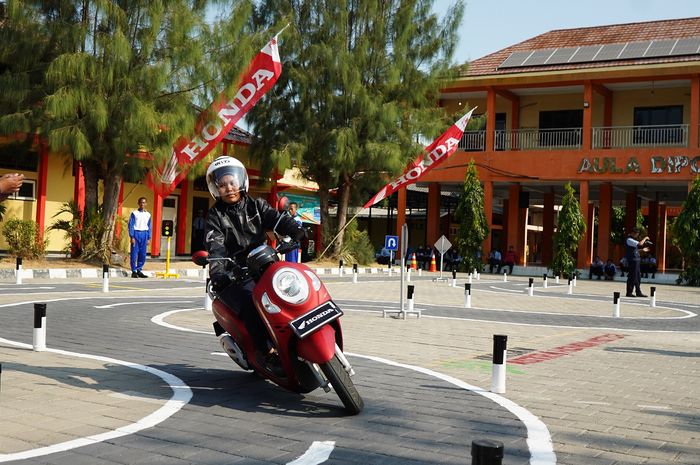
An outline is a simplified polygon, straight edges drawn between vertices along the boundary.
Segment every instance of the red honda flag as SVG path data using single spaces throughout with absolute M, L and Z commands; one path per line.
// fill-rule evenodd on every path
M 209 109 L 201 114 L 195 128 L 195 136 L 190 139 L 181 136 L 173 146 L 171 156 L 164 165 L 153 168 L 147 175 L 146 181 L 156 194 L 167 197 L 185 177 L 192 165 L 206 156 L 226 135 L 229 131 L 258 101 L 275 83 L 279 77 L 282 69 L 277 42 L 278 33 L 253 59 L 240 80 L 238 90 L 232 99 L 222 94 L 213 102 Z M 216 113 L 216 118 L 210 119 L 209 115 Z
M 423 150 L 425 154 L 421 159 L 420 155 L 405 172 L 398 178 L 385 186 L 366 203 L 362 208 L 368 208 L 388 197 L 396 191 L 411 184 L 415 183 L 424 175 L 429 171 L 452 155 L 455 151 L 471 116 L 476 107 L 475 107 L 454 124 L 444 133 Z

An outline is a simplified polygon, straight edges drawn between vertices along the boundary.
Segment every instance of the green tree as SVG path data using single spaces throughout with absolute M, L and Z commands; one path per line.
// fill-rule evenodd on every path
M 550 267 L 555 275 L 561 275 L 567 278 L 571 278 L 575 275 L 576 267 L 576 260 L 575 253 L 578 247 L 579 242 L 583 236 L 586 228 L 584 219 L 580 209 L 579 201 L 576 197 L 570 182 L 565 185 L 565 193 L 562 200 L 562 207 L 559 213 L 557 221 L 557 227 L 554 237 L 554 256 Z
M 679 284 L 686 283 L 693 286 L 700 286 L 700 230 L 698 227 L 700 224 L 700 177 L 696 177 L 693 182 L 691 189 L 686 199 L 683 204 L 682 210 L 674 222 L 672 229 L 674 243 L 680 248 L 684 262 L 684 269 L 680 275 L 678 280 Z
M 249 122 L 258 137 L 252 147 L 253 155 L 266 161 L 265 167 L 298 165 L 305 177 L 318 183 L 322 224 L 329 225 L 329 190 L 337 188 L 337 228 L 342 230 L 347 220 L 348 206 L 361 177 L 370 178 L 375 192 L 388 178 L 404 171 L 408 161 L 416 158 L 424 144 L 419 143 L 418 136 L 434 137 L 446 128 L 443 111 L 437 104 L 441 79 L 448 76 L 449 64 L 457 39 L 456 32 L 462 16 L 463 1 L 457 0 L 441 22 L 432 11 L 432 0 L 331 0 L 322 2 L 310 0 L 263 0 L 257 18 L 263 26 L 286 22 L 292 23 L 282 42 L 284 72 L 274 91 L 253 109 Z M 342 234 L 333 246 L 337 256 L 342 249 Z
M 484 193 L 478 177 L 478 172 L 472 159 L 467 169 L 462 193 L 455 212 L 455 217 L 460 226 L 457 241 L 457 248 L 463 259 L 463 265 L 467 271 L 475 269 L 481 270 L 482 263 L 480 254 L 483 243 L 489 233 L 488 223 L 484 209 Z
M 229 3 L 231 15 L 211 25 L 204 21 L 208 0 L 137 0 L 133 1 L 85 0 L 50 2 L 12 0 L 7 3 L 7 17 L 0 27 L 0 60 L 6 67 L 0 78 L 1 107 L 0 134 L 38 133 L 54 152 L 69 153 L 67 161 L 79 160 L 83 162 L 86 185 L 86 211 L 101 211 L 105 227 L 100 242 L 104 246 L 103 259 L 108 257 L 113 241 L 119 189 L 122 180 L 141 181 L 150 163 L 138 154 L 148 152 L 156 164 L 170 156 L 172 146 L 178 137 L 191 135 L 197 115 L 192 104 L 209 101 L 222 90 L 222 83 L 235 87 L 237 75 L 252 55 L 251 39 L 245 33 L 252 8 L 250 1 Z

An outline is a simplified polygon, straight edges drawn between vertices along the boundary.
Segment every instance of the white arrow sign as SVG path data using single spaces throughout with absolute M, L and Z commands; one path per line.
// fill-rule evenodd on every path
M 335 443 L 334 441 L 315 441 L 304 454 L 295 460 L 286 465 L 316 465 L 327 461 L 334 447 Z

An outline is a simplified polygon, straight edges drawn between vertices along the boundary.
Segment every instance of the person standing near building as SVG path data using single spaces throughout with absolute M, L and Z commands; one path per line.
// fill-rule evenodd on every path
M 639 240 L 640 228 L 634 227 L 628 236 L 625 243 L 626 251 L 625 257 L 628 263 L 628 271 L 626 291 L 626 297 L 648 297 L 642 293 L 640 286 L 641 276 L 640 267 L 641 257 L 639 251 L 640 249 L 646 252 L 650 251 L 647 245 L 651 244 L 648 237 Z
M 301 229 L 303 225 L 301 218 L 298 214 L 298 203 L 292 201 L 289 205 L 288 213 L 297 224 Z M 285 261 L 290 262 L 299 263 L 299 257 L 300 249 L 297 248 L 285 254 Z
M 11 195 L 18 192 L 24 180 L 24 175 L 17 173 L 13 173 L 9 174 L 6 174 L 0 177 L 0 201 L 3 201 Z
M 504 265 L 508 266 L 509 270 L 509 274 L 513 275 L 513 269 L 517 259 L 517 255 L 512 245 L 509 245 L 508 249 L 503 260 Z
M 142 197 L 138 199 L 138 210 L 132 212 L 128 224 L 129 233 L 131 244 L 130 262 L 132 273 L 131 278 L 148 278 L 142 271 L 143 267 L 145 263 L 148 244 L 151 238 L 151 214 L 146 210 L 147 202 L 146 198 Z
M 206 223 L 206 219 L 204 215 L 204 211 L 200 209 L 197 211 L 197 215 L 193 221 L 193 230 L 191 250 L 193 254 L 195 251 L 204 250 L 204 238 Z

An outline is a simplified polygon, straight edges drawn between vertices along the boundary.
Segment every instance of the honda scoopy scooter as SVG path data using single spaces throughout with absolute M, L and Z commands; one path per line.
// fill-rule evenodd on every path
M 332 300 L 326 288 L 316 274 L 304 264 L 279 261 L 278 254 L 286 253 L 299 245 L 280 239 L 276 248 L 266 245 L 261 245 L 250 252 L 247 258 L 247 267 L 240 269 L 238 279 L 244 279 L 249 276 L 254 280 L 253 301 L 268 330 L 269 337 L 279 357 L 280 369 L 273 370 L 255 356 L 255 345 L 243 321 L 237 313 L 218 297 L 217 293 L 210 286 L 207 291 L 212 299 L 212 308 L 215 318 L 214 329 L 222 347 L 232 360 L 245 370 L 250 370 L 284 388 L 297 393 L 308 393 L 320 387 L 329 392 L 332 386 L 348 413 L 357 414 L 363 410 L 364 403 L 351 378 L 354 370 L 343 353 L 343 339 L 340 321 L 343 312 Z M 212 261 L 233 261 L 229 258 L 209 258 L 207 251 L 198 251 L 192 257 L 195 264 L 205 266 Z

